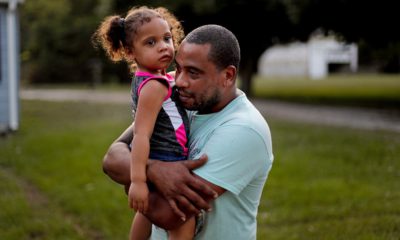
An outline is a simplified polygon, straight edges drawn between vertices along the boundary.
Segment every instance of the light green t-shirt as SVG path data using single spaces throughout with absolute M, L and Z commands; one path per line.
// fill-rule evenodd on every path
M 224 109 L 217 113 L 201 115 L 193 113 L 190 114 L 191 125 L 189 141 L 189 159 L 199 158 L 205 152 L 208 156 L 208 162 L 199 169 L 194 170 L 194 173 L 206 180 L 227 190 L 212 203 L 212 211 L 206 214 L 206 219 L 204 228 L 195 239 L 218 240 L 224 239 L 235 240 L 256 239 L 257 224 L 256 219 L 259 203 L 264 185 L 273 162 L 273 157 L 270 130 L 265 120 L 255 107 L 250 102 L 244 93 L 228 104 Z M 162 229 L 153 228 L 152 239 L 167 239 L 165 233 Z

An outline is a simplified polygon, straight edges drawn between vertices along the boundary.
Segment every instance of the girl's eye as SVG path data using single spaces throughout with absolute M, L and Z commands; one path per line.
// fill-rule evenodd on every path
M 155 41 L 153 40 L 148 40 L 146 44 L 150 45 L 154 45 L 155 43 Z
M 164 40 L 167 42 L 171 41 L 172 37 L 171 36 L 167 36 L 163 38 L 165 39 Z

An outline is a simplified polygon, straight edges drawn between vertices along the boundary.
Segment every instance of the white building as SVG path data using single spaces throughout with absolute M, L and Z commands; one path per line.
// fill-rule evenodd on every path
M 10 130 L 17 130 L 19 125 L 19 97 L 18 92 L 20 64 L 19 57 L 19 22 L 17 8 L 18 4 L 23 2 L 23 0 L 0 0 L 0 133 Z
M 338 64 L 349 64 L 352 72 L 356 72 L 358 67 L 358 49 L 356 44 L 346 44 L 339 42 L 332 37 L 315 37 L 306 43 L 297 42 L 286 45 L 276 45 L 266 50 L 261 56 L 258 63 L 258 74 L 262 76 L 273 77 L 308 77 L 314 79 L 320 79 L 326 77 L 328 73 L 328 65 L 333 63 Z

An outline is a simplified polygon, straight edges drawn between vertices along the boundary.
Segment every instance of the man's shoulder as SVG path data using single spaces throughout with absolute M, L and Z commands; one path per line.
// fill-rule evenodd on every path
M 255 106 L 251 102 L 245 95 L 243 96 L 239 96 L 233 106 L 225 112 L 225 120 L 224 124 L 233 125 L 238 125 L 251 128 L 257 130 L 262 130 L 269 127 L 265 119 Z
M 254 137 L 250 138 L 255 141 L 262 140 L 268 149 L 271 144 L 271 135 L 269 126 L 267 122 L 260 112 L 256 108 L 247 98 L 248 97 L 244 96 L 237 100 L 236 105 L 231 108 L 229 112 L 227 112 L 223 122 L 220 126 L 220 128 L 227 128 L 232 135 L 226 135 L 226 137 L 234 135 L 235 136 L 239 136 L 243 134 Z

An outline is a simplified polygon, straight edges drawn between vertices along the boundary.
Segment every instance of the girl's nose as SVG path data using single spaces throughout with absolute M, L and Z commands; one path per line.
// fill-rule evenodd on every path
M 162 41 L 159 45 L 159 51 L 163 51 L 167 49 L 168 48 L 168 44 Z

